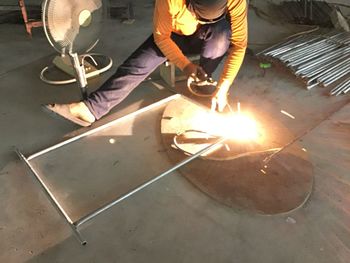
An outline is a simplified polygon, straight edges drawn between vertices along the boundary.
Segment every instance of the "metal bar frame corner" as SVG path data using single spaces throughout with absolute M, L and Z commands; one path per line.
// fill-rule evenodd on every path
M 124 200 L 132 196 L 152 184 L 182 167 L 213 149 L 218 145 L 223 143 L 227 138 L 223 137 L 218 139 L 218 141 L 201 150 L 197 153 L 188 157 L 179 163 L 148 181 L 136 187 L 128 193 L 118 197 L 110 202 L 105 204 L 77 220 L 73 221 L 66 212 L 52 192 L 40 175 L 31 164 L 30 161 L 40 156 L 90 135 L 96 133 L 120 122 L 126 119 L 143 113 L 177 99 L 182 98 L 190 100 L 179 94 L 175 94 L 141 109 L 110 122 L 97 128 L 93 129 L 43 150 L 28 157 L 27 157 L 17 148 L 14 149 L 17 154 L 27 167 L 48 198 L 61 216 L 62 216 L 71 229 L 74 235 L 82 246 L 87 244 L 86 239 L 82 236 L 79 230 L 81 226 L 114 206 Z

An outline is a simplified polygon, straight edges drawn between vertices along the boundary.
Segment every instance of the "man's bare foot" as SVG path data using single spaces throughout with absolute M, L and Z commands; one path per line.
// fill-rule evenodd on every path
M 84 121 L 92 123 L 96 120 L 94 116 L 84 102 L 78 102 L 76 103 L 72 103 L 68 105 L 70 110 L 71 114 L 80 119 Z

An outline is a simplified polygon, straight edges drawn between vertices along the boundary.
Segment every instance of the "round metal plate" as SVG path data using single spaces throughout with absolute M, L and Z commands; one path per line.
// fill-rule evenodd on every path
M 293 135 L 279 122 L 260 112 L 252 112 L 260 124 L 261 131 L 265 134 L 261 143 L 240 144 L 236 142 L 228 142 L 230 150 L 224 145 L 208 155 L 194 161 L 180 169 L 181 173 L 196 186 L 208 195 L 222 203 L 231 207 L 246 209 L 252 212 L 271 215 L 289 212 L 302 206 L 307 200 L 311 193 L 313 182 L 313 167 L 308 158 L 307 151 L 300 145 L 294 144 L 278 154 L 267 163 L 262 161 L 271 154 L 271 148 L 280 148 L 294 139 Z M 175 149 L 174 144 L 174 136 L 187 130 L 198 130 L 196 118 L 204 109 L 191 102 L 182 99 L 174 101 L 168 105 L 163 114 L 161 125 L 162 138 L 171 161 L 175 164 L 187 157 L 184 151 L 194 153 L 208 145 L 207 138 L 191 138 L 195 143 L 186 145 L 183 149 Z M 194 132 L 191 136 L 196 136 Z

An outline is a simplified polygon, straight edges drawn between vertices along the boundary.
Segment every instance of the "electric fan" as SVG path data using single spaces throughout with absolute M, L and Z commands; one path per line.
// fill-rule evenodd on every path
M 45 0 L 43 4 L 43 15 L 42 19 L 45 33 L 49 42 L 61 55 L 63 64 L 69 65 L 73 74 L 75 75 L 75 79 L 66 81 L 49 81 L 43 76 L 48 68 L 47 66 L 41 73 L 41 79 L 51 84 L 65 84 L 77 81 L 81 90 L 83 98 L 87 98 L 87 77 L 96 75 L 109 69 L 112 65 L 112 60 L 108 57 L 109 63 L 103 68 L 98 70 L 85 61 L 87 57 L 91 59 L 93 63 L 97 66 L 96 61 L 93 56 L 102 56 L 98 54 L 84 54 L 91 50 L 99 41 L 98 37 L 102 27 L 105 13 L 106 11 L 103 4 L 103 0 Z M 69 71 L 66 66 L 66 72 Z

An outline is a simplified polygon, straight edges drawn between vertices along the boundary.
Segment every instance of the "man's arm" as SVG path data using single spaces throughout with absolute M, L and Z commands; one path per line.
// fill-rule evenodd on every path
M 228 9 L 231 19 L 231 28 L 232 32 L 231 39 L 232 47 L 229 51 L 219 83 L 219 89 L 223 89 L 222 93 L 223 92 L 227 93 L 234 80 L 235 79 L 242 64 L 247 46 L 248 36 L 247 13 L 247 5 L 246 0 L 228 0 Z
M 169 61 L 173 63 L 179 68 L 183 70 L 191 63 L 176 44 L 171 38 L 171 34 L 173 30 L 173 25 L 176 14 L 180 11 L 178 6 L 176 6 L 176 1 L 168 0 L 156 0 L 155 6 L 154 17 L 153 23 L 154 25 L 153 33 L 155 42 L 159 48 Z
M 231 28 L 232 32 L 231 39 L 232 48 L 230 50 L 224 66 L 223 72 L 219 81 L 217 89 L 212 99 L 212 110 L 223 111 L 227 104 L 227 95 L 230 88 L 233 82 L 236 77 L 241 66 L 244 58 L 248 40 L 247 9 L 247 5 L 246 0 L 228 0 L 228 10 L 230 15 L 231 21 Z

